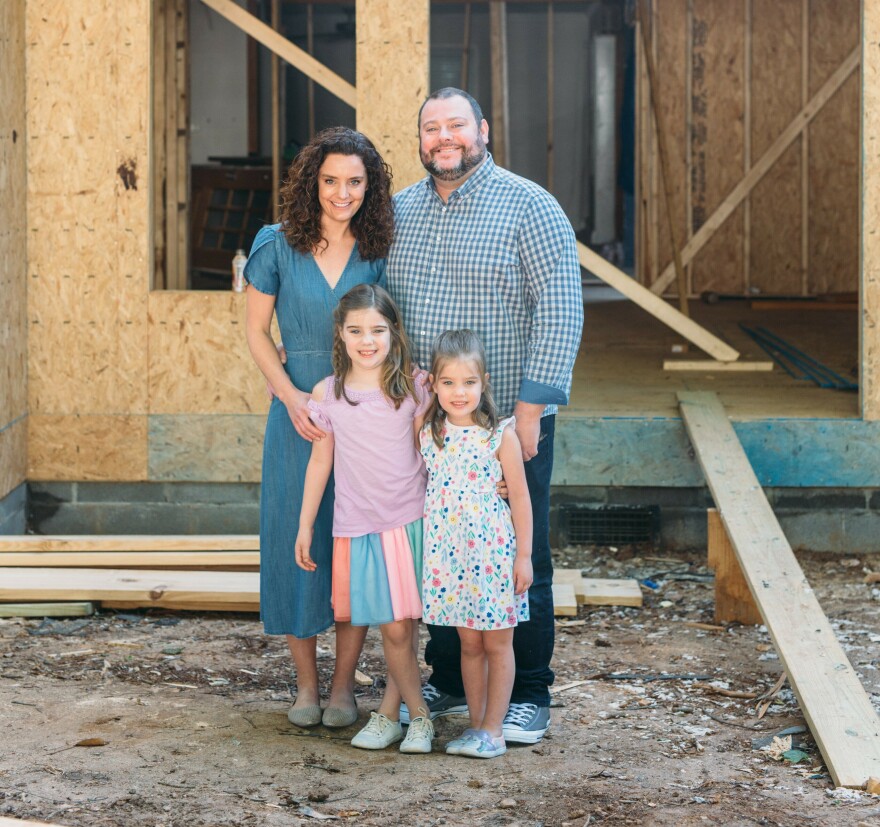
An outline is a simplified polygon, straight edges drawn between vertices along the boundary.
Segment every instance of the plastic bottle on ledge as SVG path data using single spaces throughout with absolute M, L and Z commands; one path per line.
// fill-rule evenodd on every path
M 232 290 L 239 293 L 244 292 L 246 284 L 244 277 L 244 270 L 247 263 L 248 259 L 243 249 L 238 249 L 232 260 Z

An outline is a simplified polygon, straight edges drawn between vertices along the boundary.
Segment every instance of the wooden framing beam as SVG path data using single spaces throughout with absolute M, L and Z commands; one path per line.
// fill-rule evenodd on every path
M 282 146 L 281 105 L 281 75 L 282 67 L 280 58 L 273 52 L 270 59 L 271 89 L 271 137 L 272 159 L 272 188 L 271 192 L 273 221 L 278 223 L 280 214 L 281 160 Z M 271 24 L 272 30 L 280 33 L 280 0 L 271 0 Z
M 880 223 L 880 5 L 875 2 L 863 2 L 862 7 L 862 45 L 865 63 L 862 80 L 861 110 L 861 130 L 862 136 L 860 206 L 861 225 L 860 284 L 860 401 L 862 416 L 865 420 L 880 421 L 880 234 L 876 231 Z
M 660 104 L 659 87 L 657 80 L 651 45 L 650 11 L 646 0 L 639 0 L 637 8 L 641 34 L 641 42 L 644 56 L 650 103 L 649 109 L 653 116 L 659 155 L 662 188 L 667 214 L 667 224 L 673 256 L 673 265 L 678 288 L 679 309 L 683 315 L 689 316 L 687 281 L 681 258 L 676 222 L 678 211 L 670 180 L 670 159 L 666 138 L 667 132 L 665 127 Z
M 737 622 L 746 625 L 757 625 L 762 623 L 762 619 L 737 560 L 734 548 L 731 543 L 717 509 L 708 509 L 707 516 L 708 556 L 708 567 L 714 571 L 715 602 L 714 619 L 716 623 L 724 623 Z
M 188 68 L 185 51 L 188 25 L 188 9 L 185 0 L 166 0 L 156 5 L 157 12 L 153 19 L 152 60 L 154 70 L 152 95 L 154 104 L 152 125 L 153 155 L 152 173 L 153 269 L 153 287 L 177 290 L 186 289 L 188 280 L 189 248 L 188 216 L 189 188 L 189 133 L 187 112 Z
M 655 294 L 580 242 L 577 242 L 580 264 L 686 339 L 717 360 L 724 362 L 732 362 L 739 358 L 739 352 L 681 313 Z
M 799 565 L 716 394 L 704 392 L 678 392 L 678 397 L 684 424 L 744 576 L 835 785 L 862 789 L 870 777 L 880 775 L 880 720 Z
M 356 88 L 303 50 L 296 46 L 277 32 L 231 0 L 201 0 L 203 3 L 271 51 L 352 107 L 357 108 L 357 97 Z
M 856 48 L 849 55 L 752 167 L 685 245 L 681 252 L 681 259 L 684 265 L 689 264 L 780 157 L 860 64 L 860 49 Z M 651 292 L 658 295 L 665 291 L 675 278 L 675 264 L 670 262 L 650 288 Z
M 492 106 L 492 120 L 490 134 L 490 141 L 495 162 L 501 166 L 509 166 L 509 126 L 508 81 L 507 24 L 506 4 L 504 0 L 491 3 L 489 8 L 490 22 L 490 47 Z
M 747 362 L 740 361 L 732 362 L 722 362 L 714 360 L 663 360 L 663 371 L 682 371 L 686 372 L 705 371 L 744 372 L 765 372 L 773 370 L 774 365 L 773 361 Z

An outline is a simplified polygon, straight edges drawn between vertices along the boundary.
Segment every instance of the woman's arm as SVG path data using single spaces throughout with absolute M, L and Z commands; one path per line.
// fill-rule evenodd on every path
M 277 396 L 285 405 L 294 427 L 301 436 L 308 441 L 319 440 L 326 434 L 318 428 L 309 420 L 307 404 L 310 395 L 294 387 L 283 367 L 282 362 L 271 335 L 271 324 L 275 307 L 275 296 L 262 293 L 250 284 L 247 289 L 246 331 L 247 341 L 252 357 Z
M 533 573 L 531 558 L 533 531 L 533 522 L 532 511 L 519 439 L 514 429 L 509 427 L 503 431 L 498 456 L 509 493 L 508 499 L 516 537 L 517 553 L 514 562 L 514 584 L 515 594 L 522 594 L 532 585 Z

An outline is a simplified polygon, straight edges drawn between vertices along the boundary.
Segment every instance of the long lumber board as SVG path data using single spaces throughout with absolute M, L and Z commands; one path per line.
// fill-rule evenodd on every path
M 168 571 L 156 572 L 128 569 L 47 568 L 5 568 L 0 571 L 0 601 L 61 601 L 98 600 L 136 602 L 170 608 L 185 608 L 191 604 L 237 604 L 259 604 L 259 574 L 250 572 L 184 571 Z
M 0 603 L 0 617 L 4 618 L 21 617 L 80 617 L 93 615 L 95 611 L 95 604 L 87 601 L 82 602 L 56 602 Z
M 870 777 L 880 775 L 880 719 L 846 656 L 797 561 L 768 502 L 717 396 L 709 392 L 678 392 L 678 398 L 685 426 L 746 580 L 835 785 L 862 789 Z
M 693 344 L 718 361 L 731 362 L 739 359 L 739 352 L 659 297 L 582 243 L 577 241 L 578 258 L 582 266 Z
M 48 551 L 22 551 L 15 552 L 0 552 L 0 567 L 37 567 L 118 568 L 189 569 L 232 567 L 258 569 L 260 561 L 259 552 L 249 551 L 191 551 L 187 552 L 165 551 L 121 551 L 117 552 L 69 551 L 62 552 Z
M 80 552 L 124 552 L 251 551 L 259 551 L 259 535 L 10 535 L 0 537 L 0 552 L 7 553 L 48 551 L 59 552 L 73 551 Z

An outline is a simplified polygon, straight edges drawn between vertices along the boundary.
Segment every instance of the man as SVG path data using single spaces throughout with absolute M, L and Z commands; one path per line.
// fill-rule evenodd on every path
M 555 199 L 539 186 L 495 165 L 486 147 L 490 130 L 477 101 L 461 89 L 445 88 L 431 94 L 419 112 L 420 157 L 429 176 L 395 195 L 395 239 L 387 264 L 387 285 L 400 307 L 419 364 L 429 366 L 432 342 L 439 333 L 451 328 L 472 328 L 484 341 L 493 391 L 501 416 L 515 415 L 534 517 L 533 565 L 535 578 L 529 593 L 531 619 L 515 628 L 516 677 L 503 731 L 507 742 L 537 743 L 548 729 L 554 627 L 549 526 L 549 501 L 556 405 L 568 403 L 572 369 L 580 341 L 583 317 L 580 271 L 572 227 Z M 466 711 L 457 630 L 429 625 L 430 637 L 425 656 L 433 674 L 424 689 L 432 717 Z M 403 723 L 409 720 L 406 708 L 401 709 Z

